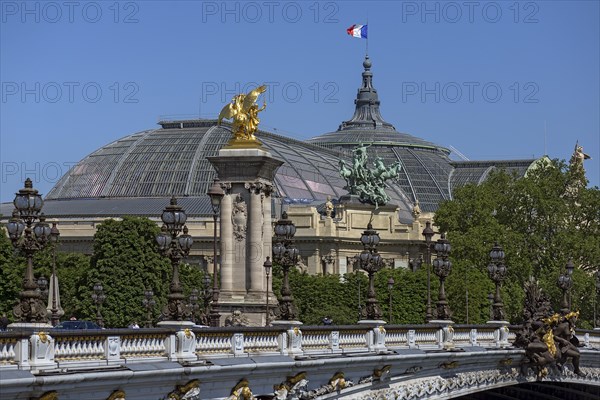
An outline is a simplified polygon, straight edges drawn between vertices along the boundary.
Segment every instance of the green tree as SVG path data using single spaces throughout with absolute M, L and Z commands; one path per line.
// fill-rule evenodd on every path
M 12 319 L 12 308 L 18 300 L 23 279 L 24 267 L 23 259 L 17 256 L 13 247 L 9 239 L 5 228 L 1 226 L 0 231 L 0 316 L 5 312 L 9 319 Z
M 155 238 L 159 231 L 158 225 L 146 218 L 126 216 L 121 220 L 106 220 L 100 225 L 94 238 L 94 253 L 91 259 L 91 268 L 83 275 L 78 283 L 77 291 L 72 295 L 78 298 L 76 308 L 77 314 L 85 318 L 94 319 L 96 308 L 91 299 L 94 283 L 102 283 L 106 297 L 101 311 L 107 327 L 126 327 L 133 321 L 140 323 L 146 320 L 146 311 L 142 305 L 145 289 L 151 289 L 154 293 L 156 304 L 154 316 L 158 320 L 160 311 L 166 303 L 172 276 L 172 269 L 169 259 L 159 254 Z M 180 279 L 184 293 L 188 297 L 193 288 L 202 289 L 203 272 L 195 266 L 182 262 L 180 266 Z
M 144 288 L 150 288 L 154 292 L 158 310 L 165 304 L 171 272 L 169 261 L 158 253 L 155 238 L 159 231 L 156 224 L 145 218 L 126 216 L 121 220 L 106 219 L 99 227 L 94 237 L 94 251 L 91 261 L 91 267 L 83 277 L 75 295 L 79 299 L 76 309 L 81 317 L 95 319 L 95 306 L 91 299 L 94 283 L 102 283 L 106 297 L 102 310 L 106 326 L 113 327 L 127 327 L 133 320 L 140 321 L 145 320 L 145 311 L 142 306 Z
M 447 232 L 453 248 L 451 255 L 455 268 L 448 279 L 448 288 L 450 303 L 459 320 L 464 321 L 464 301 L 459 300 L 465 292 L 465 268 L 471 268 L 468 283 L 471 291 L 477 290 L 469 300 L 470 322 L 482 322 L 484 308 L 489 307 L 484 293 L 492 288 L 491 282 L 485 283 L 490 250 L 496 240 L 505 250 L 508 273 L 502 292 L 507 318 L 514 323 L 520 321 L 523 297 L 523 284 L 530 274 L 539 279 L 544 290 L 550 294 L 556 310 L 560 302 L 560 292 L 556 286 L 556 281 L 570 257 L 578 268 L 574 276 L 575 286 L 573 292 L 573 309 L 581 309 L 586 325 L 592 318 L 592 310 L 577 293 L 581 290 L 591 290 L 592 280 L 590 275 L 597 270 L 600 260 L 600 195 L 598 188 L 587 188 L 582 184 L 576 185 L 572 182 L 582 176 L 573 172 L 564 162 L 547 160 L 530 169 L 525 177 L 520 178 L 502 171 L 495 171 L 480 185 L 467 185 L 456 190 L 453 200 L 442 203 L 435 216 L 435 222 L 441 231 Z M 471 319 L 472 311 L 480 310 L 479 316 Z
M 327 316 L 331 317 L 336 325 L 355 324 L 359 319 L 359 305 L 364 306 L 367 298 L 368 284 L 368 276 L 361 271 L 349 273 L 342 276 L 333 274 L 324 275 L 311 275 L 292 269 L 290 273 L 290 285 L 292 289 L 295 304 L 298 310 L 299 320 L 308 325 L 318 325 L 322 323 L 322 319 Z M 382 313 L 382 319 L 388 321 L 389 315 L 390 292 L 388 288 L 388 281 L 391 276 L 395 282 L 391 292 L 392 308 L 392 323 L 397 324 L 419 324 L 424 322 L 426 307 L 426 268 L 413 272 L 407 269 L 390 269 L 386 268 L 375 274 L 375 289 Z M 281 288 L 282 277 L 281 268 L 275 265 L 273 269 L 273 290 L 278 295 Z M 438 286 L 435 276 L 432 275 L 432 297 L 434 306 Z

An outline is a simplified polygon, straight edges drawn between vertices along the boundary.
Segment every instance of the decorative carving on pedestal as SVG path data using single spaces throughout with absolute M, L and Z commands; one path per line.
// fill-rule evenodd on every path
M 173 392 L 169 393 L 166 400 L 200 400 L 200 384 L 197 379 L 190 381 L 184 385 L 178 385 Z
M 106 342 L 107 344 L 105 352 L 108 361 L 118 361 L 120 358 L 120 336 L 108 336 Z
M 384 382 L 390 380 L 391 365 L 384 365 L 381 369 L 375 368 L 372 374 L 361 378 L 358 381 L 358 385 L 372 382 Z
M 251 389 L 249 387 L 249 383 L 247 379 L 244 378 L 239 381 L 237 385 L 232 389 L 231 394 L 226 400 L 249 400 L 254 399 Z
M 233 232 L 234 236 L 237 241 L 243 241 L 246 237 L 247 223 L 247 219 L 248 215 L 247 206 L 244 200 L 240 194 L 236 194 L 232 207 L 232 216 Z
M 231 314 L 225 320 L 225 326 L 248 326 L 251 324 L 250 323 L 247 317 L 239 310 L 233 310 Z
M 176 356 L 179 361 L 193 361 L 197 359 L 195 352 L 195 343 L 196 345 L 195 334 L 189 329 L 187 328 L 176 332 Z
M 276 400 L 298 399 L 308 384 L 308 380 L 306 380 L 306 372 L 304 371 L 292 376 L 288 376 L 285 381 L 278 385 L 274 385 L 274 393 Z
M 312 390 L 308 390 L 308 385 L 309 381 L 306 377 L 306 372 L 302 372 L 292 377 L 288 377 L 285 382 L 273 386 L 275 391 L 274 395 L 277 400 L 291 399 L 306 400 L 316 399 L 327 394 L 340 391 L 345 388 L 355 385 L 354 382 L 345 379 L 343 372 L 338 372 L 333 375 L 327 383 L 316 389 Z
M 45 332 L 33 333 L 29 340 L 30 344 L 30 358 L 29 362 L 32 367 L 46 367 L 54 365 L 55 350 L 54 345 L 54 339 Z

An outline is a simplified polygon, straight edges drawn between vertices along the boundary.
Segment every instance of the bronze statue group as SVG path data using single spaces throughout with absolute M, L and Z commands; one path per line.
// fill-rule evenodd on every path
M 530 368 L 535 371 L 539 380 L 549 374 L 549 369 L 553 368 L 559 372 L 564 371 L 566 362 L 570 359 L 573 365 L 573 373 L 580 375 L 584 375 L 579 366 L 580 353 L 578 348 L 579 342 L 574 333 L 579 313 L 562 309 L 561 313 L 553 313 L 547 296 L 543 294 L 535 281 L 531 280 L 526 285 L 526 299 L 524 311 L 525 318 L 522 329 L 517 335 L 514 346 L 526 349 L 525 360 L 522 364 L 522 373 L 526 376 Z

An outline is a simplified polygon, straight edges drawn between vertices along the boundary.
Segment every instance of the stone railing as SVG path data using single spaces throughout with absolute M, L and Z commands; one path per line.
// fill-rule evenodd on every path
M 226 328 L 184 329 L 166 328 L 144 329 L 115 329 L 84 331 L 70 331 L 52 330 L 44 332 L 10 331 L 0 333 L 0 369 L 48 370 L 105 366 L 117 366 L 135 362 L 154 361 L 199 362 L 213 358 L 250 357 L 274 355 L 305 356 L 359 353 L 391 353 L 405 349 L 436 350 L 471 347 L 496 349 L 509 348 L 520 326 L 460 325 L 428 324 L 424 325 L 395 325 L 381 326 L 371 325 L 335 326 L 283 326 L 264 328 L 230 327 Z M 576 332 L 584 348 L 600 349 L 600 330 Z

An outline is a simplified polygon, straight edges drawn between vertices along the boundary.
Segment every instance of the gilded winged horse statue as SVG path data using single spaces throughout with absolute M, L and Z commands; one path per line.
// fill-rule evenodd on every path
M 234 138 L 230 141 L 229 145 L 261 145 L 255 135 L 259 122 L 258 113 L 262 111 L 267 107 L 265 102 L 260 109 L 256 103 L 259 96 L 266 91 L 266 85 L 262 85 L 246 94 L 239 94 L 234 97 L 231 102 L 224 107 L 221 111 L 218 118 L 218 124 L 220 125 L 223 119 L 232 119 L 232 130 L 234 134 Z

